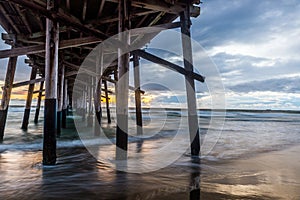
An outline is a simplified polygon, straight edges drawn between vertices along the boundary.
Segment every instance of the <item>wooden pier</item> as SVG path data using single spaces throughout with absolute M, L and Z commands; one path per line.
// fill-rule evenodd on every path
M 64 0 L 0 0 L 0 23 L 7 33 L 2 34 L 2 39 L 12 47 L 8 50 L 0 50 L 0 59 L 8 58 L 7 74 L 5 78 L 0 109 L 0 143 L 5 140 L 5 126 L 12 89 L 17 87 L 29 85 L 23 120 L 21 127 L 25 130 L 28 129 L 32 99 L 33 94 L 37 93 L 38 97 L 34 122 L 38 123 L 39 114 L 43 95 L 45 95 L 44 104 L 43 165 L 54 165 L 56 161 L 56 138 L 60 136 L 61 128 L 66 128 L 66 119 L 68 107 L 81 108 L 84 121 L 87 115 L 87 123 L 91 124 L 95 121 L 95 135 L 100 135 L 100 130 L 102 113 L 101 102 L 102 97 L 106 99 L 107 122 L 111 124 L 108 83 L 117 84 L 116 91 L 116 113 L 117 117 L 116 140 L 116 159 L 123 160 L 127 158 L 128 132 L 128 90 L 135 89 L 137 134 L 143 134 L 141 94 L 140 83 L 139 59 L 140 57 L 179 73 L 185 76 L 188 108 L 188 118 L 192 155 L 199 155 L 200 151 L 199 131 L 195 91 L 195 81 L 203 82 L 204 78 L 193 71 L 193 59 L 190 35 L 191 17 L 198 17 L 200 13 L 199 0 L 80 0 L 76 1 Z M 181 28 L 184 66 L 180 66 L 153 55 L 143 50 L 138 50 L 123 53 L 121 48 L 117 49 L 118 59 L 104 70 L 102 69 L 103 55 L 99 55 L 95 62 L 98 76 L 94 76 L 88 83 L 83 82 L 80 86 L 79 94 L 72 93 L 77 74 L 83 61 L 92 50 L 103 41 L 119 33 L 129 30 L 133 30 L 143 27 L 158 27 L 167 29 L 176 28 Z M 29 81 L 14 83 L 17 58 L 23 55 L 27 55 L 29 59 L 25 61 L 32 68 Z M 129 46 L 132 39 L 137 36 L 142 41 L 149 41 L 156 35 L 142 35 L 137 30 L 136 35 L 125 35 L 122 41 L 127 41 Z M 129 86 L 129 62 L 133 62 L 134 78 L 134 86 Z M 39 90 L 34 91 L 35 84 L 39 84 Z M 75 101 L 75 96 L 80 97 L 80 101 Z M 180 22 L 173 21 L 180 17 Z

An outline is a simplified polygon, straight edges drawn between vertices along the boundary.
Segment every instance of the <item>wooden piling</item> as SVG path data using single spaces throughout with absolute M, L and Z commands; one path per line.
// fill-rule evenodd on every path
M 95 114 L 95 118 L 94 134 L 95 136 L 99 136 L 100 135 L 101 119 L 102 114 L 101 101 L 101 79 L 102 71 L 103 53 L 101 52 L 98 53 L 102 55 L 98 55 L 100 56 L 96 58 L 95 68 L 96 67 L 95 89 L 94 94 L 94 102 Z
M 128 138 L 128 100 L 129 78 L 129 53 L 125 53 L 126 49 L 118 48 L 118 80 L 116 96 L 117 103 L 116 107 L 117 119 L 116 142 L 116 160 L 127 160 Z M 129 30 L 130 26 L 130 13 L 129 15 L 130 8 L 130 4 L 129 6 L 130 1 L 126 0 L 121 0 L 118 5 L 119 25 L 118 29 L 119 33 Z M 123 43 L 130 43 L 130 37 L 129 33 L 126 34 L 122 33 L 119 38 Z
M 57 21 L 53 21 L 46 17 L 46 41 L 45 48 L 46 46 L 45 67 L 45 100 L 44 123 L 44 127 L 43 150 L 43 165 L 54 165 L 56 162 L 56 130 L 57 126 L 56 122 L 57 114 L 57 84 L 58 60 L 58 56 L 59 34 L 59 25 Z M 57 12 L 58 8 L 55 1 L 51 0 L 47 0 L 47 10 L 52 11 L 53 13 Z
M 60 137 L 61 133 L 61 129 L 62 113 L 63 103 L 64 85 L 64 81 L 65 67 L 61 62 L 59 67 L 58 84 L 58 93 L 57 100 L 58 104 L 57 109 L 57 137 Z
M 82 121 L 86 121 L 86 116 L 87 108 L 86 110 L 87 106 L 87 86 L 84 86 L 84 90 L 82 92 L 82 100 L 81 104 L 82 112 Z
M 32 100 L 34 88 L 35 83 L 33 83 L 29 85 L 27 97 L 26 102 L 24 113 L 22 125 L 21 129 L 22 128 L 23 130 L 27 130 L 29 122 L 29 118 L 30 114 Z M 31 76 L 30 75 L 30 80 L 35 80 L 36 78 L 37 73 L 37 69 L 36 67 L 32 67 Z
M 8 63 L 6 75 L 3 90 L 1 103 L 0 112 L 0 143 L 2 143 L 4 138 L 4 133 L 6 122 L 8 110 L 11 94 L 13 83 L 14 78 L 16 69 L 17 57 L 10 57 Z
M 93 80 L 92 79 L 88 88 L 88 103 L 89 101 L 88 108 L 88 115 L 87 126 L 90 127 L 93 125 L 93 113 L 92 109 L 93 93 L 93 86 L 92 88 L 93 82 L 92 84 Z
M 140 85 L 140 81 L 139 58 L 137 55 L 133 55 L 133 60 L 134 74 L 134 78 L 135 96 L 136 114 L 136 115 L 137 135 L 141 135 L 143 134 L 142 123 L 142 113 L 141 100 Z
M 192 156 L 197 156 L 200 152 L 200 145 L 199 130 L 197 110 L 195 90 L 195 85 L 194 80 L 191 75 L 185 75 L 186 89 L 187 96 L 188 114 L 188 120 L 190 137 L 191 147 L 191 152 Z M 193 72 L 193 62 L 192 51 L 190 27 L 191 26 L 190 15 L 190 4 L 191 4 L 190 0 L 186 0 L 186 7 L 184 11 L 180 15 L 181 26 L 182 40 L 182 46 L 184 62 L 184 66 L 185 70 L 192 74 Z
M 63 104 L 61 124 L 62 128 L 66 128 L 66 120 L 67 116 L 68 102 L 68 80 L 66 79 L 64 80 L 63 93 Z
M 40 82 L 40 88 L 37 101 L 36 110 L 34 119 L 34 123 L 37 124 L 38 122 L 39 115 L 40 111 L 41 103 L 43 93 L 44 81 Z
M 111 122 L 111 118 L 110 111 L 109 101 L 108 90 L 107 81 L 104 80 L 103 82 L 104 84 L 105 94 L 106 104 L 107 118 L 108 124 L 112 123 Z

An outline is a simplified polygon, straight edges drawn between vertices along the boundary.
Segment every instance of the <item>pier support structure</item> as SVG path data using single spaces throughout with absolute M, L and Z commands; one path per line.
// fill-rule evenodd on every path
M 36 125 L 38 122 L 38 120 L 40 111 L 41 103 L 43 92 L 44 85 L 44 81 L 43 81 L 41 82 L 40 83 L 40 87 L 38 95 L 36 109 L 35 113 L 34 122 Z
M 62 119 L 61 124 L 62 128 L 66 128 L 66 120 L 67 116 L 68 102 L 68 80 L 66 79 L 64 80 L 63 91 L 63 102 L 62 115 Z
M 105 94 L 106 105 L 107 117 L 108 124 L 112 123 L 111 122 L 110 107 L 109 102 L 108 89 L 107 82 L 105 79 L 103 82 L 104 86 Z
M 100 134 L 101 120 L 102 115 L 101 100 L 101 79 L 102 69 L 103 55 L 101 51 L 101 55 L 98 56 L 96 60 L 96 73 L 97 75 L 95 79 L 95 86 L 94 99 L 95 117 L 94 135 L 97 136 L 101 135 Z
M 24 114 L 23 118 L 22 127 L 20 127 L 24 130 L 27 130 L 29 122 L 30 113 L 32 100 L 34 88 L 35 83 L 33 83 L 29 85 L 27 97 L 26 102 Z M 34 65 L 32 68 L 30 79 L 30 81 L 36 79 L 37 71 L 37 69 Z
M 116 160 L 127 160 L 128 138 L 128 100 L 129 78 L 129 53 L 123 53 L 126 51 L 126 47 L 130 42 L 130 37 L 129 33 L 127 34 L 120 34 L 119 39 L 123 42 L 124 46 L 118 49 L 118 80 L 116 96 L 116 104 L 117 102 L 116 109 L 117 119 L 116 142 Z M 119 23 L 118 32 L 121 33 L 130 29 L 130 1 L 126 0 L 120 0 L 118 6 Z
M 134 75 L 134 79 L 135 97 L 136 115 L 137 134 L 137 135 L 141 135 L 143 134 L 142 123 L 142 115 L 141 98 L 140 85 L 140 81 L 139 58 L 138 56 L 133 54 L 133 59 Z
M 43 150 L 43 165 L 54 165 L 56 162 L 56 145 L 57 113 L 57 97 L 58 61 L 58 56 L 59 34 L 59 26 L 58 22 L 47 18 L 46 21 L 46 41 L 45 48 L 46 46 L 45 69 L 45 100 L 44 123 L 44 127 Z M 47 0 L 47 10 L 51 11 L 54 13 L 56 13 L 58 9 L 58 5 L 56 5 L 56 1 L 52 0 Z
M 190 27 L 191 26 L 190 15 L 190 0 L 186 0 L 186 7 L 184 11 L 180 15 L 181 26 L 182 40 L 182 46 L 184 62 L 184 68 L 189 74 L 185 76 L 186 88 L 187 97 L 188 113 L 188 121 L 190 137 L 191 147 L 191 152 L 192 156 L 197 156 L 200 152 L 200 143 L 199 130 L 197 110 L 195 90 L 195 85 L 194 80 L 192 76 L 193 70 L 193 62 L 192 51 Z
M 91 79 L 90 82 L 90 84 L 88 88 L 88 113 L 87 122 L 87 126 L 90 127 L 93 125 L 93 109 L 92 105 L 93 97 L 93 86 L 92 88 L 93 83 L 93 79 Z
M 8 63 L 7 69 L 4 86 L 3 88 L 1 104 L 0 109 L 0 143 L 4 142 L 3 141 L 6 122 L 11 94 L 16 69 L 17 57 L 10 57 Z
M 58 104 L 57 109 L 57 137 L 60 137 L 61 133 L 61 126 L 62 115 L 63 103 L 64 85 L 64 80 L 65 68 L 64 64 L 61 63 L 59 67 L 58 84 L 58 94 L 57 99 Z

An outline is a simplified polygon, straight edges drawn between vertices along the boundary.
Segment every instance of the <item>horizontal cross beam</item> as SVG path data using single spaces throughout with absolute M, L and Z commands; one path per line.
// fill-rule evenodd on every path
M 38 78 L 38 79 L 26 81 L 15 83 L 13 84 L 12 88 L 15 88 L 28 85 L 31 84 L 33 84 L 44 81 L 46 79 L 44 78 Z M 3 87 L 2 88 L 3 90 Z
M 46 90 L 44 89 L 42 90 L 37 90 L 33 92 L 33 94 L 40 93 L 40 92 L 44 92 Z
M 167 68 L 174 71 L 186 76 L 191 76 L 192 78 L 201 82 L 204 82 L 205 78 L 202 76 L 193 72 L 189 72 L 187 71 L 182 67 L 170 62 L 156 56 L 146 52 L 147 51 L 141 50 L 134 50 L 136 51 L 132 51 L 132 53 L 143 58 L 152 62 L 158 64 Z
M 0 50 L 0 59 L 3 58 L 14 57 L 24 55 L 29 55 L 34 54 L 41 53 L 45 52 L 45 46 L 44 44 L 42 45 L 36 45 L 23 47 L 19 47 L 11 49 L 5 50 Z M 95 37 L 83 37 L 85 38 L 81 38 L 65 40 L 60 41 L 59 48 L 60 50 L 63 49 L 74 47 L 82 46 L 91 44 L 100 43 L 102 40 Z

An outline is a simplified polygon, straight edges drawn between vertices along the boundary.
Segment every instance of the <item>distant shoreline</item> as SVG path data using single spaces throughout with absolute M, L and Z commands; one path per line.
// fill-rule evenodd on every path
M 287 113 L 300 114 L 300 110 L 285 110 L 277 109 L 279 110 L 267 109 L 252 109 L 254 110 L 246 109 L 196 109 L 199 111 L 205 111 L 224 112 L 239 112 L 258 113 Z M 141 109 L 146 110 L 159 110 L 163 109 L 168 110 L 174 110 L 178 111 L 182 110 L 186 111 L 188 109 L 186 108 L 154 108 L 144 107 Z M 21 108 L 24 107 L 25 109 L 25 105 L 10 105 L 9 107 Z M 135 109 L 135 107 L 129 107 L 130 111 L 131 110 Z M 33 105 L 32 108 L 33 108 L 37 107 Z M 115 109 L 115 107 L 110 107 L 113 109 Z M 45 106 L 41 106 L 42 109 Z

